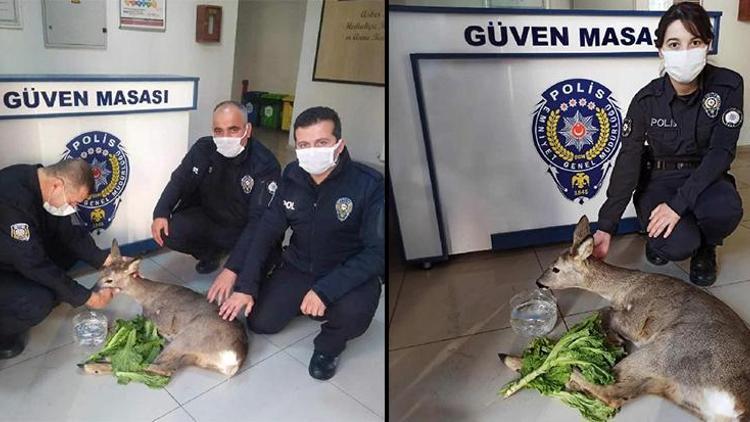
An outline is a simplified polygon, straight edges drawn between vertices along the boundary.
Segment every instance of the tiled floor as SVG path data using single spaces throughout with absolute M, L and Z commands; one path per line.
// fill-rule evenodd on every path
M 280 163 L 282 169 L 290 162 L 296 160 L 296 156 L 295 149 L 288 144 L 289 132 L 280 130 L 266 128 L 258 126 L 259 127 L 253 127 L 253 132 L 252 136 L 256 138 L 276 156 Z
M 220 374 L 194 367 L 181 369 L 166 388 L 154 390 L 139 384 L 118 385 L 113 377 L 84 375 L 76 365 L 92 352 L 73 343 L 71 318 L 80 310 L 66 305 L 59 305 L 44 322 L 32 329 L 28 346 L 20 356 L 10 360 L 0 360 L 0 420 L 45 422 L 72 421 L 163 421 L 176 422 L 199 421 L 383 421 L 385 413 L 385 354 L 385 334 L 384 299 L 381 299 L 380 308 L 367 332 L 361 337 L 350 342 L 341 357 L 337 374 L 333 379 L 323 382 L 312 379 L 306 371 L 313 348 L 312 340 L 319 330 L 320 323 L 301 316 L 277 335 L 250 335 L 250 352 L 245 364 L 238 374 L 228 380 Z M 202 276 L 194 272 L 195 259 L 172 251 L 150 255 L 142 261 L 141 273 L 150 279 L 184 284 L 198 292 L 206 292 L 216 273 Z M 122 294 L 116 297 L 104 312 L 110 318 L 131 318 L 140 312 L 140 306 Z M 75 279 L 89 287 L 96 282 L 97 273 L 81 275 L 79 270 Z
M 563 244 L 497 253 L 485 252 L 456 257 L 427 271 L 415 268 L 391 267 L 389 274 L 389 417 L 395 421 L 581 421 L 577 412 L 553 399 L 543 397 L 534 391 L 524 390 L 504 401 L 496 393 L 505 384 L 517 376 L 498 361 L 497 352 L 520 353 L 529 340 L 517 335 L 509 327 L 509 300 L 515 292 L 534 287 L 534 281 L 568 244 Z M 722 299 L 742 317 L 750 323 L 750 261 L 746 258 L 750 249 L 750 211 L 744 221 L 718 251 L 720 270 L 716 284 L 706 290 Z M 609 263 L 650 272 L 662 272 L 688 281 L 689 261 L 657 267 L 647 263 L 644 254 L 644 237 L 633 234 L 615 238 L 607 259 Z M 693 421 L 697 419 L 671 403 L 655 396 L 646 396 L 627 403 L 614 421 L 661 422 Z M 595 310 L 606 306 L 606 301 L 594 295 L 575 290 L 556 291 L 560 316 L 553 337 Z M 750 204 L 750 151 L 743 149 L 732 167 L 744 202 Z

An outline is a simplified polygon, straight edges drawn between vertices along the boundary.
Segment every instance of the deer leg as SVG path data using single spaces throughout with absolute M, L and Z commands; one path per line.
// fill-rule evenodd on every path
M 88 363 L 86 364 L 78 364 L 79 367 L 83 369 L 85 373 L 93 375 L 111 374 L 113 372 L 111 363 Z
M 519 357 L 507 355 L 508 354 L 498 353 L 498 357 L 499 357 L 502 363 L 512 370 L 517 372 L 521 370 L 522 364 L 522 359 Z
M 614 346 L 623 346 L 625 343 L 625 339 L 619 334 L 615 320 L 615 315 L 617 311 L 610 307 L 604 309 L 599 312 L 602 323 L 605 333 L 607 337 L 607 342 Z

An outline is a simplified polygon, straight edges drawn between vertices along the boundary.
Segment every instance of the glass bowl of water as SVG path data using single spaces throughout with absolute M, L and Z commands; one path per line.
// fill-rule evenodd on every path
M 548 335 L 554 328 L 557 321 L 557 306 L 555 298 L 548 289 L 535 289 L 521 292 L 515 295 L 511 300 L 511 326 L 516 333 L 528 337 L 538 337 Z
M 80 346 L 97 346 L 103 343 L 107 337 L 108 325 L 107 317 L 103 314 L 89 310 L 85 310 L 74 316 L 73 321 L 75 339 Z

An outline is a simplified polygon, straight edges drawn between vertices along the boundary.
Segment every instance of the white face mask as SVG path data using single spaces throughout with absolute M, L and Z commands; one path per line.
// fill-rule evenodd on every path
M 331 147 L 320 147 L 314 148 L 296 149 L 296 153 L 300 167 L 310 174 L 313 175 L 318 175 L 323 173 L 332 167 L 336 165 L 336 157 L 334 157 L 336 149 L 340 146 L 341 140 Z
M 43 208 L 49 213 L 54 216 L 63 217 L 71 215 L 77 212 L 76 208 L 70 205 L 67 201 L 64 190 L 63 191 L 63 195 L 64 205 L 58 207 L 52 206 L 49 202 L 45 201 L 43 204 Z
M 232 137 L 218 137 L 214 136 L 213 139 L 217 149 L 217 152 L 225 157 L 230 158 L 238 156 L 245 148 L 241 143 L 242 139 L 244 138 L 247 133 L 247 126 L 246 129 L 242 136 L 236 138 Z
M 668 51 L 662 50 L 662 54 L 664 58 L 665 71 L 676 81 L 682 83 L 689 83 L 697 77 L 706 65 L 707 52 L 707 48 L 694 48 L 690 49 L 677 51 Z

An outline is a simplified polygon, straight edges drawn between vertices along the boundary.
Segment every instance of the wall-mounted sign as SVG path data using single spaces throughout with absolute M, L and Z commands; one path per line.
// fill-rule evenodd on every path
M 166 0 L 120 0 L 120 29 L 141 29 L 163 31 L 166 29 Z
M 380 0 L 360 0 L 352 1 L 324 0 L 313 77 L 313 81 L 339 82 L 372 85 L 384 85 L 385 64 L 385 19 L 384 2 Z
M 141 112 L 188 110 L 196 108 L 197 78 L 190 78 L 156 81 L 152 78 L 148 80 L 114 80 L 102 85 L 101 80 L 51 81 L 25 81 L 21 78 L 0 78 L 0 119 L 47 117 L 89 114 L 107 114 Z

